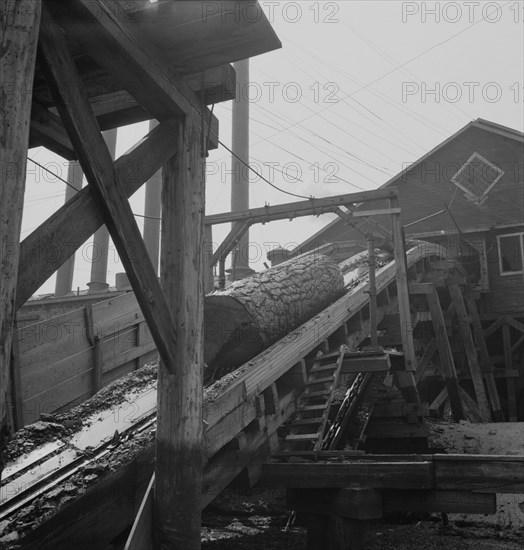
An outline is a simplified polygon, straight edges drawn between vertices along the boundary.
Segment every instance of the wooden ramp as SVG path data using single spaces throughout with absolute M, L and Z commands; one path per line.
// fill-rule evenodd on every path
M 306 398 L 299 399 L 311 382 L 322 380 L 321 372 L 330 372 L 331 382 L 338 376 L 366 377 L 375 372 L 391 371 L 393 376 L 399 379 L 405 361 L 390 353 L 372 354 L 356 350 L 367 341 L 372 325 L 369 314 L 369 284 L 362 276 L 357 283 L 350 272 L 344 276 L 348 291 L 338 300 L 241 367 L 234 376 L 216 382 L 205 390 L 204 405 L 204 471 L 202 507 L 206 506 L 240 474 L 251 484 L 260 478 L 263 460 L 279 450 L 279 432 L 284 424 L 294 417 L 300 407 L 315 406 L 310 392 Z M 50 521 L 45 522 L 24 537 L 24 547 L 30 550 L 88 549 L 112 539 L 132 524 L 148 487 L 152 490 L 151 478 L 154 468 L 154 446 L 148 443 L 120 466 L 117 472 L 102 478 L 72 502 L 58 511 Z M 397 269 L 393 261 L 376 270 L 377 318 L 378 324 L 388 315 L 398 314 Z M 405 263 L 411 280 L 421 280 L 427 272 L 428 260 L 441 258 L 445 252 L 438 246 L 426 243 L 408 250 Z M 308 444 L 320 451 L 318 432 L 327 435 L 324 412 L 328 409 L 333 384 L 321 382 L 319 391 L 330 391 L 322 403 L 320 423 L 315 422 L 315 436 Z M 130 436 L 117 442 L 119 452 L 125 453 L 126 445 L 134 438 Z M 128 504 L 115 509 L 115 495 Z M 305 419 L 303 409 L 295 420 Z M 405 388 L 406 380 L 399 380 L 399 386 Z M 149 509 L 146 500 L 142 508 L 146 513 Z M 317 358 L 318 351 L 323 351 L 322 359 Z M 342 344 L 346 351 L 341 355 Z

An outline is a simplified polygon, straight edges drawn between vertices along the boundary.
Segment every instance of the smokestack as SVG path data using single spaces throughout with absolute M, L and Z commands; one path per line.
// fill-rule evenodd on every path
M 107 290 L 109 286 L 107 282 L 107 273 L 109 242 L 109 231 L 105 225 L 97 230 L 94 235 L 93 248 L 93 255 L 91 269 L 91 281 L 87 284 L 89 289 L 89 293 Z M 103 134 L 105 140 L 112 158 L 115 158 L 116 149 L 117 129 L 113 129 L 105 132 Z
M 249 209 L 249 168 L 245 165 L 249 165 L 249 99 L 248 95 L 249 75 L 249 60 L 247 59 L 232 64 L 236 72 L 237 86 L 237 96 L 233 103 L 232 114 L 232 174 L 231 197 L 231 212 L 240 211 Z M 243 278 L 253 273 L 249 266 L 249 231 L 246 231 L 239 241 L 237 249 L 233 252 L 232 269 L 232 276 L 234 280 Z

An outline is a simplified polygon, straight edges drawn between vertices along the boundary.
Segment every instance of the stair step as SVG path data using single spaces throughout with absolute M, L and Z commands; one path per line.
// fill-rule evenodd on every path
M 313 379 L 308 379 L 308 380 L 305 385 L 307 386 L 325 383 L 329 383 L 333 382 L 333 377 L 327 377 L 323 378 Z
M 326 365 L 318 366 L 313 366 L 310 371 L 312 373 L 317 372 L 330 370 L 334 370 L 337 368 L 337 364 L 330 364 Z
M 299 406 L 298 408 L 298 412 L 306 411 L 323 410 L 326 408 L 326 404 L 319 404 L 317 405 L 311 405 Z
M 314 418 L 310 418 L 308 419 L 298 419 L 291 422 L 290 427 L 292 427 L 304 425 L 311 425 L 315 424 L 320 425 L 322 419 Z
M 328 390 L 320 390 L 308 392 L 301 395 L 301 399 L 311 398 L 322 397 L 326 397 L 330 395 L 331 394 L 331 390 L 327 389 Z
M 316 433 L 311 433 L 307 434 L 292 434 L 285 437 L 286 441 L 309 441 L 318 439 L 318 434 Z

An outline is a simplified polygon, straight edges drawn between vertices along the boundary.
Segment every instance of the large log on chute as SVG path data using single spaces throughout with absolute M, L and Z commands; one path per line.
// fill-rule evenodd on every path
M 205 328 L 205 343 L 206 381 L 210 382 L 238 367 L 305 322 L 336 300 L 344 292 L 344 280 L 338 264 L 325 255 L 316 253 L 300 256 L 248 278 L 235 282 L 224 291 L 217 291 L 206 296 L 204 308 Z

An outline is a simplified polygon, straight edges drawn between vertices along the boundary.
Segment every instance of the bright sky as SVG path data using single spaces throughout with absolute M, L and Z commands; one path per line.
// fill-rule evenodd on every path
M 524 131 L 524 1 L 413 2 L 387 1 L 259 1 L 283 44 L 283 49 L 251 59 L 251 84 L 247 93 L 251 99 L 250 156 L 252 166 L 278 187 L 295 194 L 319 197 L 376 188 L 469 122 L 479 117 Z M 328 215 L 258 225 L 251 229 L 251 267 L 262 270 L 266 252 L 277 244 L 291 248 L 311 235 L 333 218 Z M 66 185 L 29 162 L 22 239 L 62 204 Z M 222 148 L 210 153 L 207 170 L 206 210 L 208 214 L 230 211 L 230 154 Z M 274 189 L 253 175 L 250 191 L 251 208 L 301 200 Z M 93 251 L 88 241 L 77 254 L 73 287 L 83 290 L 90 279 L 90 258 Z M 67 174 L 67 162 L 42 148 L 31 150 L 29 156 L 65 178 Z M 147 123 L 121 128 L 117 142 L 117 157 L 147 132 Z M 217 105 L 214 112 L 220 122 L 220 140 L 231 146 L 231 102 Z M 116 273 L 124 270 L 111 244 L 108 281 L 113 286 Z M 143 214 L 143 191 L 136 193 L 131 202 L 134 213 Z M 218 245 L 229 230 L 229 226 L 218 226 L 212 238 Z M 54 293 L 54 276 L 38 292 Z

